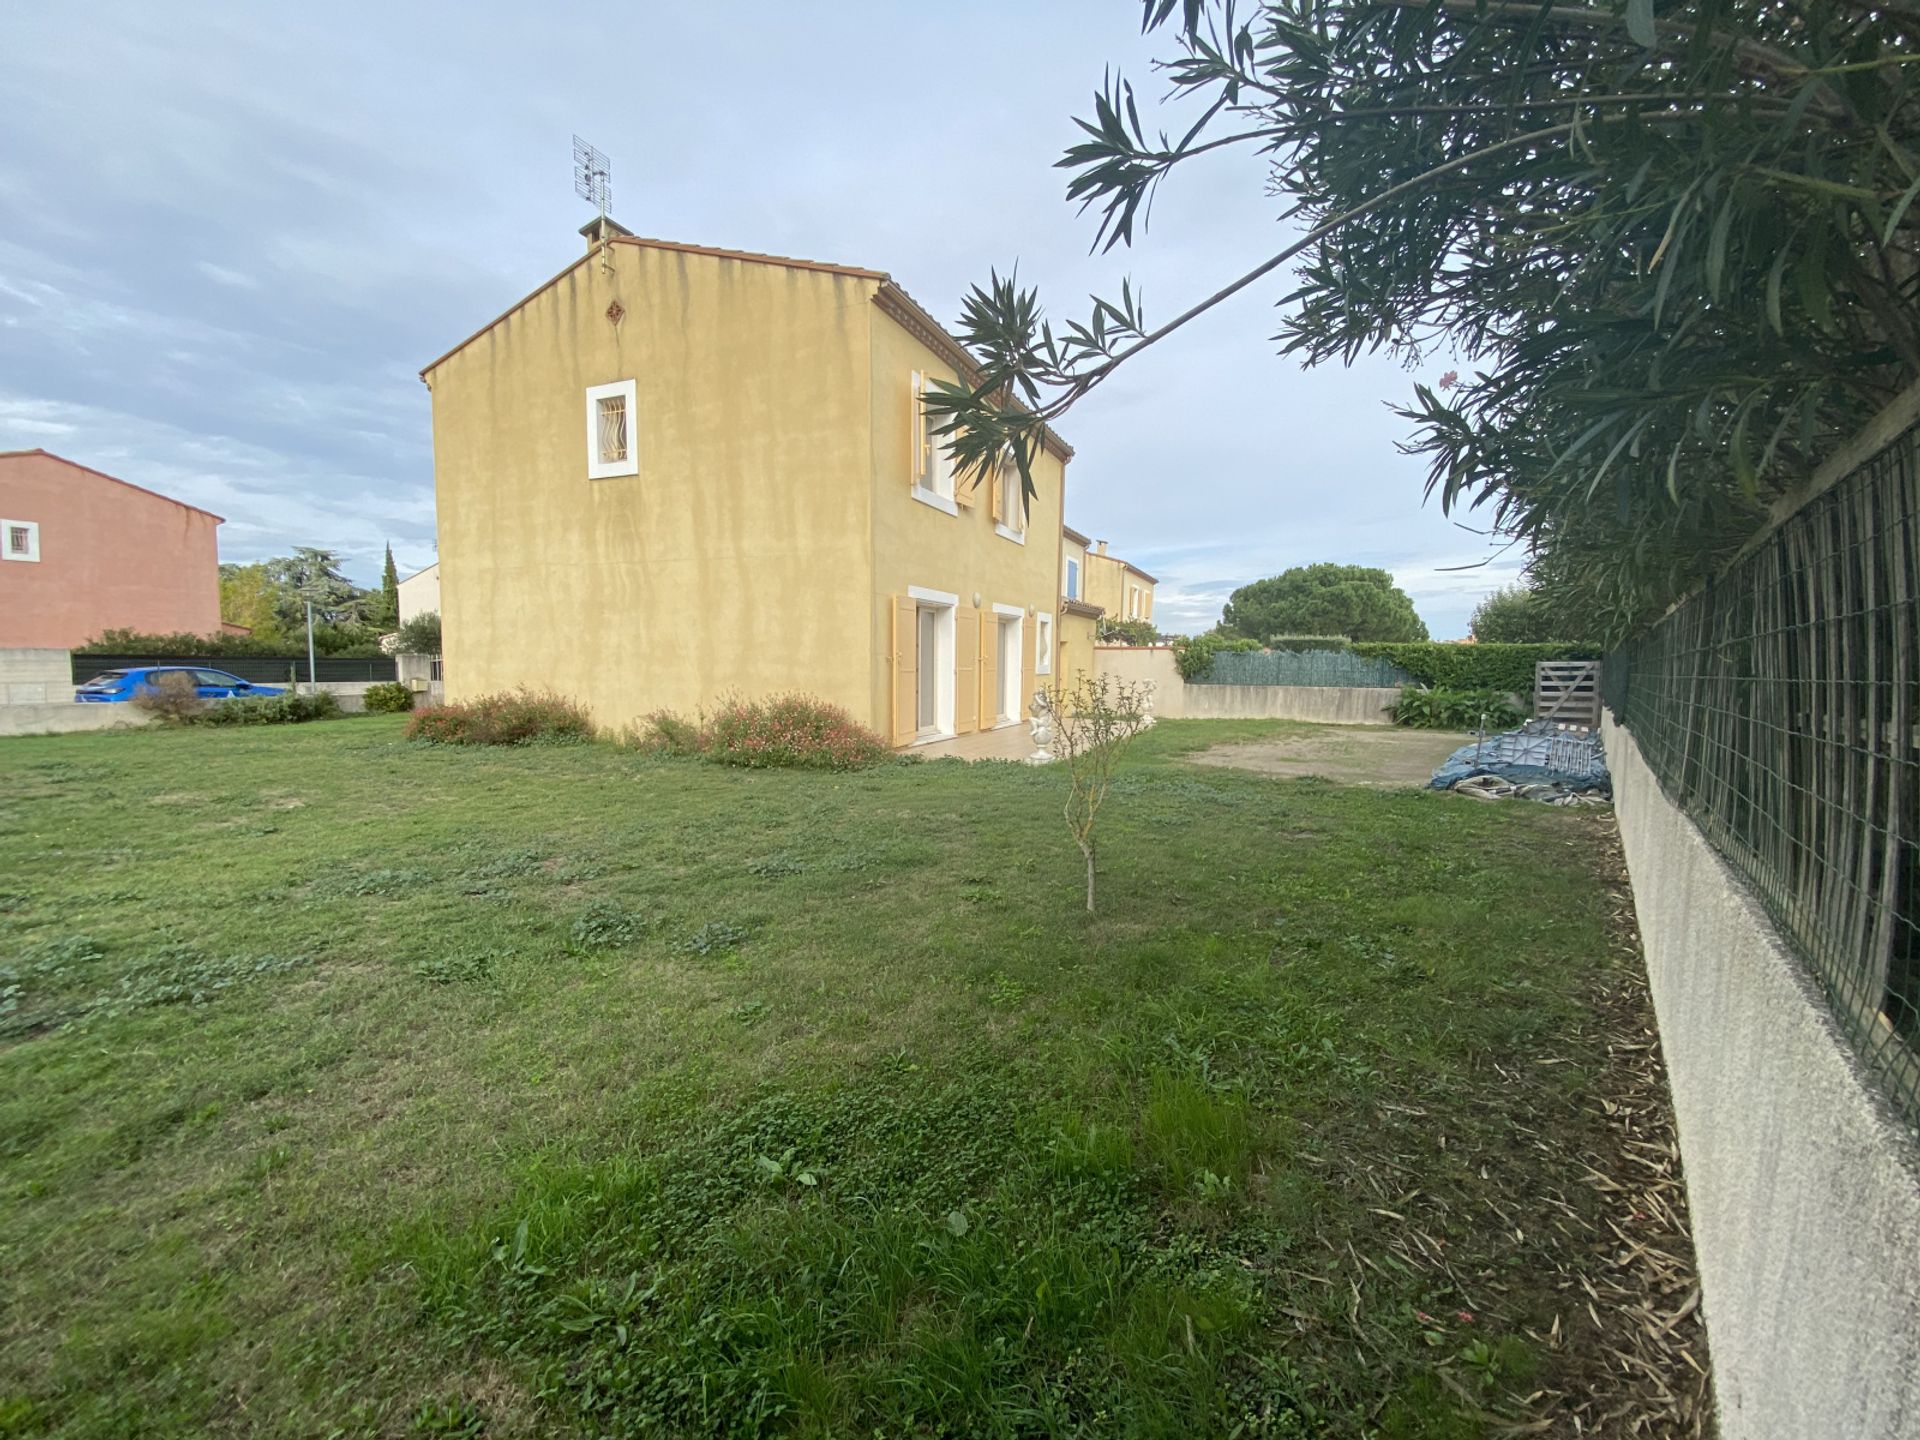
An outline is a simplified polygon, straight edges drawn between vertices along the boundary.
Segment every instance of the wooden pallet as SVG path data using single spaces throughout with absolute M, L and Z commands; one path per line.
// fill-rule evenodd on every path
M 1600 661 L 1542 661 L 1536 663 L 1533 708 L 1534 718 L 1562 724 L 1598 728 L 1600 715 Z

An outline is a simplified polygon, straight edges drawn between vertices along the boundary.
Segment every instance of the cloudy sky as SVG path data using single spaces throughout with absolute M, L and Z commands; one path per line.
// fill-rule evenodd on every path
M 1212 157 L 1163 189 L 1151 230 L 1130 254 L 1089 255 L 1094 223 L 1064 203 L 1065 173 L 1052 168 L 1109 64 L 1157 97 L 1134 0 L 984 0 L 966 7 L 878 3 L 697 5 L 204 5 L 7 6 L 0 23 L 0 449 L 41 446 L 223 514 L 222 558 L 248 561 L 308 543 L 342 551 L 351 575 L 370 584 L 389 539 L 404 571 L 432 560 L 434 527 L 428 400 L 417 370 L 568 262 L 588 212 L 572 192 L 569 137 L 577 130 L 612 157 L 615 216 L 640 234 L 882 268 L 949 322 L 967 286 L 1015 263 L 1058 317 L 1132 274 L 1153 319 L 1169 317 L 1287 243 L 1255 159 Z M 1163 627 L 1204 628 L 1232 587 L 1296 564 L 1330 559 L 1390 568 L 1440 639 L 1461 635 L 1474 602 L 1518 567 L 1444 572 L 1487 556 L 1487 543 L 1423 503 L 1421 463 L 1395 451 L 1404 429 L 1388 410 L 1416 378 L 1386 360 L 1309 372 L 1275 356 L 1273 304 L 1290 286 L 1280 275 L 1131 364 L 1061 423 L 1078 454 L 1069 474 L 1069 521 L 1159 575 Z

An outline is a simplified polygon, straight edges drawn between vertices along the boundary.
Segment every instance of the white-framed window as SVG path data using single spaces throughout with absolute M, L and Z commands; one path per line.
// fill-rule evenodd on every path
M 993 474 L 992 512 L 996 535 L 1024 545 L 1026 525 L 1026 501 L 1017 467 L 1003 458 Z
M 30 521 L 0 518 L 0 558 L 7 561 L 36 562 L 40 561 L 40 544 L 39 523 Z
M 1080 563 L 1078 559 L 1069 558 L 1066 563 L 1066 577 L 1065 594 L 1068 599 L 1076 600 L 1080 598 Z
M 588 478 L 595 479 L 634 475 L 638 473 L 637 439 L 636 382 L 632 379 L 588 387 L 585 393 Z
M 937 434 L 935 419 L 927 412 L 926 401 L 930 378 L 925 372 L 913 371 L 910 376 L 909 415 L 909 469 L 910 491 L 914 498 L 952 515 L 958 515 L 951 459 Z
M 1054 615 L 1050 612 L 1040 612 L 1036 617 L 1035 648 L 1035 675 L 1050 675 L 1052 671 L 1052 661 L 1054 630 Z

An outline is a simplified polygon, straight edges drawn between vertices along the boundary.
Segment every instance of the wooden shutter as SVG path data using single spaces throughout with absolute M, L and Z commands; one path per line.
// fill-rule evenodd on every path
M 1019 698 L 1019 708 L 1013 719 L 1023 719 L 1035 691 L 1037 648 L 1039 617 L 1035 615 L 1026 619 L 1022 625 L 1022 671 Z
M 1002 464 L 996 466 L 992 476 L 991 503 L 991 513 L 994 524 L 1004 523 L 1005 508 L 1005 468 Z
M 998 719 L 998 639 L 998 615 L 991 611 L 983 611 L 979 613 L 979 671 L 978 714 L 980 729 L 989 729 Z
M 956 607 L 954 651 L 955 670 L 954 691 L 954 726 L 956 734 L 971 733 L 976 727 L 977 699 L 980 664 L 986 659 L 979 652 L 981 612 L 971 607 Z
M 924 443 L 926 431 L 923 405 L 925 378 L 922 372 L 910 372 L 908 440 L 908 462 L 907 471 L 910 489 L 918 486 L 924 471 Z
M 953 482 L 951 486 L 953 497 L 958 506 L 971 509 L 975 501 L 978 481 L 976 476 L 964 476 L 956 472 L 953 476 Z M 947 461 L 950 467 L 952 463 L 950 456 Z
M 891 606 L 893 617 L 893 740 L 896 745 L 911 744 L 917 736 L 918 679 L 917 674 L 917 603 L 909 597 L 895 597 Z

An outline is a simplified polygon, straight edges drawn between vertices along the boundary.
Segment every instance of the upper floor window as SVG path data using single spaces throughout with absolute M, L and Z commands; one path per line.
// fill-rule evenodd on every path
M 1003 459 L 994 471 L 992 482 L 992 514 L 997 533 L 1006 538 L 1025 543 L 1026 501 L 1017 467 Z
M 586 410 L 588 477 L 594 479 L 637 474 L 636 415 L 636 381 L 627 380 L 589 387 L 586 391 Z
M 1068 559 L 1066 563 L 1066 572 L 1065 595 L 1068 599 L 1076 600 L 1080 598 L 1080 562 L 1076 559 Z
M 0 519 L 0 557 L 8 561 L 38 562 L 40 558 L 39 527 L 37 522 Z
M 938 422 L 928 411 L 926 403 L 930 377 L 925 372 L 915 371 L 910 375 L 909 452 L 909 475 L 911 492 L 915 497 L 951 514 L 958 514 L 951 460 L 936 431 Z

